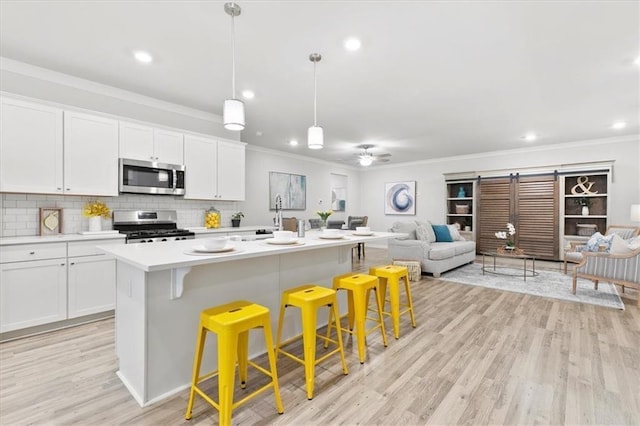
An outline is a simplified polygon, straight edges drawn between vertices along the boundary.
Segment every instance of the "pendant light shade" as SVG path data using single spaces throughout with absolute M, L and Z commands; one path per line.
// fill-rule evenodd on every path
M 308 128 L 308 149 L 323 149 L 323 128 L 315 125 Z
M 245 125 L 244 103 L 236 98 L 235 83 L 235 17 L 241 15 L 241 7 L 235 3 L 231 2 L 229 3 L 225 3 L 224 8 L 225 12 L 231 16 L 232 22 L 232 98 L 225 100 L 223 108 L 223 117 L 224 127 L 229 130 L 236 131 L 240 131 L 244 129 Z
M 317 88 L 316 67 L 316 63 L 320 61 L 322 57 L 317 53 L 313 53 L 309 55 L 309 60 L 314 63 L 314 125 L 308 128 L 308 148 L 316 150 L 318 149 L 322 149 L 324 144 L 324 140 L 323 131 L 322 127 L 317 126 L 316 117 L 317 119 Z
M 235 99 L 228 99 L 224 101 L 223 117 L 224 123 L 224 127 L 229 130 L 236 131 L 243 130 L 245 126 L 245 122 L 244 105 L 242 101 Z

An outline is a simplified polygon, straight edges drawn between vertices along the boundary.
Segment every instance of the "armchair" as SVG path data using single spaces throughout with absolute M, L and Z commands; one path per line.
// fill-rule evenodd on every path
M 576 294 L 578 277 L 585 278 L 593 281 L 596 290 L 600 280 L 607 281 L 622 286 L 623 293 L 625 286 L 634 288 L 639 291 L 638 300 L 638 305 L 640 308 L 640 248 L 629 253 L 621 254 L 614 254 L 595 252 L 583 252 L 583 261 L 574 268 L 573 272 L 572 293 Z
M 583 251 L 581 251 L 586 245 L 586 243 L 578 242 L 571 242 L 569 247 L 564 254 L 564 273 L 567 274 L 567 262 L 577 263 L 581 263 L 583 259 Z M 638 236 L 640 232 L 640 227 L 636 227 L 628 225 L 610 225 L 607 229 L 604 235 L 608 236 L 613 234 L 617 234 L 625 240 Z

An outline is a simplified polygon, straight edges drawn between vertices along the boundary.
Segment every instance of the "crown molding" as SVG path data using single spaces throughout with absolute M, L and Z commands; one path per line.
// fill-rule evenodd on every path
M 219 115 L 161 100 L 125 90 L 44 68 L 32 65 L 0 56 L 0 70 L 13 73 L 48 82 L 57 84 L 116 99 L 165 111 L 179 114 L 204 120 L 218 124 L 222 124 L 222 117 Z

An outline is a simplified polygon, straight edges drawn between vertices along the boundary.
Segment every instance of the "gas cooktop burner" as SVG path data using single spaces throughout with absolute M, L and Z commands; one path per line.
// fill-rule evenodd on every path
M 126 243 L 143 243 L 192 239 L 196 237 L 193 232 L 183 229 L 178 229 L 176 223 L 177 215 L 175 211 L 165 210 L 158 211 L 114 211 L 113 217 L 114 223 L 114 228 L 120 232 L 126 234 Z
M 179 236 L 186 236 L 193 235 L 193 233 L 187 230 L 181 229 L 155 229 L 150 230 L 128 231 L 120 231 L 125 233 L 129 239 L 138 238 L 152 238 L 156 237 Z

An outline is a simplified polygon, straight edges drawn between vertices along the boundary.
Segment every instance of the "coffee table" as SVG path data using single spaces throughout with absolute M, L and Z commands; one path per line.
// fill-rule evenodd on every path
M 523 254 L 504 254 L 496 252 L 481 252 L 482 258 L 482 268 L 483 276 L 486 272 L 494 274 L 512 276 L 522 276 L 526 283 L 527 276 L 534 277 L 539 275 L 539 273 L 535 271 L 535 257 Z M 502 272 L 496 269 L 496 258 L 521 259 L 522 261 L 522 274 L 518 273 L 517 274 Z M 493 269 L 485 267 L 485 257 L 493 257 Z M 531 269 L 527 269 L 527 261 L 531 261 Z M 517 268 L 507 267 L 509 268 L 518 270 Z

